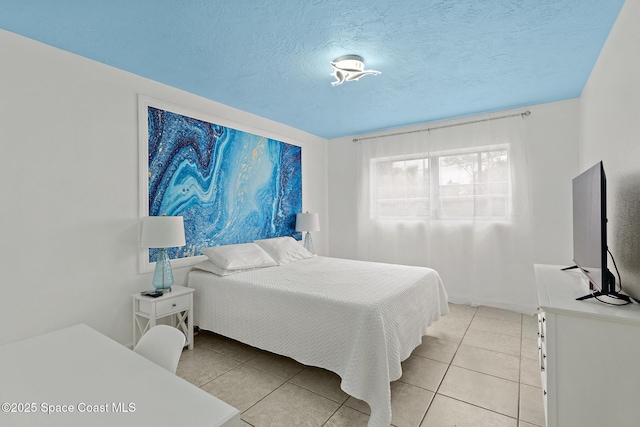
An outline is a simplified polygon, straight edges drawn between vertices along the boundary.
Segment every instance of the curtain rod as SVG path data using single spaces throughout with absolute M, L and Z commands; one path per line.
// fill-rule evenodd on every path
M 374 136 L 359 138 L 354 138 L 353 141 L 354 143 L 360 141 L 385 137 L 395 136 L 413 133 L 426 132 L 438 129 L 447 128 L 490 121 L 520 116 L 523 118 L 528 116 L 532 113 L 528 110 L 524 111 L 525 112 L 483 119 L 465 122 L 446 125 L 438 126 L 430 128 L 414 130 Z

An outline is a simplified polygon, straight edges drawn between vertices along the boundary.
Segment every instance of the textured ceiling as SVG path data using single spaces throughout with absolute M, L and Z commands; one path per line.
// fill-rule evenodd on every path
M 285 124 L 325 138 L 332 138 L 413 124 L 578 97 L 625 0 L 349 0 L 226 0 L 0 0 L 0 28 Z M 357 54 L 365 58 L 366 67 L 383 73 L 333 87 L 330 61 L 344 54 Z

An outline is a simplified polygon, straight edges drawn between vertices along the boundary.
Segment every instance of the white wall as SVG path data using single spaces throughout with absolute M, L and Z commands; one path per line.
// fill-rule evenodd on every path
M 608 244 L 620 270 L 624 290 L 635 297 L 640 299 L 640 12 L 640 0 L 627 0 L 594 67 L 580 99 L 580 170 L 584 170 L 599 161 L 603 161 L 607 178 Z M 609 262 L 609 268 L 614 272 L 613 264 Z
M 578 173 L 579 158 L 578 151 L 578 121 L 579 99 L 539 105 L 528 108 L 533 113 L 528 119 L 530 164 L 533 199 L 534 262 L 542 264 L 573 265 L 572 226 L 572 180 Z
M 356 228 L 356 147 L 351 137 L 327 141 L 294 129 L 0 30 L 0 192 L 3 202 L 0 217 L 2 292 L 0 308 L 0 344 L 80 322 L 86 323 L 124 344 L 131 344 L 131 293 L 148 288 L 152 273 L 138 275 L 138 147 L 137 94 L 142 94 L 194 109 L 226 121 L 246 124 L 244 130 L 303 146 L 303 209 L 320 213 L 322 231 L 313 234 L 315 246 L 320 254 L 357 259 Z M 536 263 L 571 264 L 571 177 L 600 159 L 604 161 L 609 183 L 609 244 L 622 271 L 624 288 L 640 298 L 640 78 L 640 0 L 627 0 L 580 99 L 528 107 L 533 112 L 529 119 L 535 237 L 533 243 Z M 176 283 L 183 283 L 188 269 L 176 269 Z
M 150 288 L 152 273 L 138 274 L 138 109 L 137 96 L 142 94 L 220 118 L 220 124 L 230 122 L 244 124 L 242 129 L 303 147 L 303 209 L 320 213 L 322 231 L 327 229 L 326 140 L 291 128 L 199 97 L 22 37 L 0 29 L 0 193 L 2 200 L 0 219 L 1 250 L 0 344 L 82 322 L 125 344 L 132 344 L 132 314 L 131 293 Z M 326 232 L 316 232 L 314 236 L 315 247 L 320 254 L 326 253 L 328 246 Z M 188 268 L 176 269 L 176 284 L 183 284 Z
M 574 99 L 565 101 L 526 107 L 532 114 L 526 119 L 527 139 L 532 188 L 533 230 L 534 238 L 531 243 L 536 263 L 572 265 L 571 181 L 578 171 L 578 121 L 579 101 Z M 329 140 L 328 164 L 329 178 L 328 184 L 329 204 L 329 252 L 331 256 L 357 259 L 356 205 L 357 195 L 356 158 L 357 146 L 351 137 Z M 533 282 L 530 291 L 524 298 L 527 302 L 523 308 L 521 295 L 518 301 L 486 301 L 485 304 L 533 312 L 538 303 Z M 524 111 L 525 107 L 487 115 L 482 115 L 435 124 L 414 126 L 396 130 L 403 131 L 480 119 L 487 117 Z M 455 284 L 444 284 L 451 296 L 456 294 Z M 462 259 L 461 268 L 465 265 Z

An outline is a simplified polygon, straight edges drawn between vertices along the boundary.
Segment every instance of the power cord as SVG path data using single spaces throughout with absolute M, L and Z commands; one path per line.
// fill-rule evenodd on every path
M 600 302 L 606 304 L 616 306 L 621 306 L 633 303 L 624 299 L 614 294 L 608 295 L 608 297 L 615 299 L 621 300 L 626 302 L 621 304 L 608 302 L 608 301 L 601 300 L 598 296 L 594 295 L 594 298 Z M 611 252 L 607 247 L 607 251 L 611 258 L 613 262 L 616 273 L 618 277 L 618 281 L 621 293 L 623 290 L 621 278 L 616 262 Z
M 631 301 L 627 301 L 620 298 L 615 295 L 609 294 L 610 295 L 606 295 L 606 296 L 611 298 L 625 301 L 625 302 L 621 304 L 608 302 L 601 299 L 594 295 L 593 297 L 600 302 L 606 304 L 616 306 L 622 306 L 632 304 L 632 302 Z
M 615 259 L 613 255 L 607 246 L 607 251 L 611 258 L 613 262 L 616 273 L 618 277 L 618 281 L 621 293 L 623 290 L 621 278 Z

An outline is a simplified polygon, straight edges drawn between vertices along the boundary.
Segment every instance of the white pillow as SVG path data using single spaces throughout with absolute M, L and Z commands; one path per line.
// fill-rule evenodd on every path
M 212 263 L 224 270 L 241 270 L 262 267 L 275 266 L 277 264 L 268 253 L 264 251 L 261 247 L 253 243 L 238 244 L 218 246 L 206 248 L 200 250 L 203 254 L 207 256 Z
M 292 237 L 281 237 L 277 238 L 273 238 L 253 241 L 267 252 L 278 265 L 284 265 L 296 261 L 311 258 L 315 256 L 305 248 Z
M 219 276 L 226 276 L 242 272 L 248 270 L 226 270 L 219 267 L 207 259 L 207 260 L 201 262 L 193 266 L 193 269 L 197 269 L 215 274 Z

